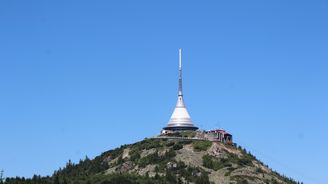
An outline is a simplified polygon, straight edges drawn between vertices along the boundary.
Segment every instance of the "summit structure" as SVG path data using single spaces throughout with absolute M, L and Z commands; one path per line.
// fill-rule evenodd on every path
M 196 130 L 199 128 L 195 126 L 194 125 L 188 112 L 184 103 L 183 97 L 182 82 L 182 49 L 179 49 L 179 83 L 178 94 L 178 98 L 175 109 L 174 110 L 168 123 L 166 127 L 162 128 L 165 130 L 174 131 Z

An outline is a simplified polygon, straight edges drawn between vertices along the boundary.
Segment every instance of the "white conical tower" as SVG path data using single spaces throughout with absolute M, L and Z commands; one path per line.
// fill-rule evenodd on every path
M 183 130 L 196 130 L 199 128 L 194 126 L 189 114 L 185 106 L 183 98 L 182 85 L 182 60 L 181 55 L 182 50 L 180 48 L 179 50 L 179 81 L 178 98 L 176 106 L 170 119 L 168 123 L 167 127 L 163 128 L 166 130 L 180 131 Z

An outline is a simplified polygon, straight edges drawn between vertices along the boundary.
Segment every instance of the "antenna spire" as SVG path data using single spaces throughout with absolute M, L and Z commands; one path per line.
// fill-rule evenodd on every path
M 182 50 L 180 47 L 179 52 L 179 91 L 178 95 L 181 96 L 183 96 L 182 89 Z

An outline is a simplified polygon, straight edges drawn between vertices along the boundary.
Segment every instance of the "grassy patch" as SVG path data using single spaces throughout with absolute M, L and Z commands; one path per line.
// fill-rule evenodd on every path
M 183 131 L 179 132 L 176 132 L 168 134 L 168 136 L 177 137 L 195 137 L 196 133 L 195 131 Z
M 239 164 L 237 165 L 244 166 L 253 166 L 252 160 L 253 161 L 254 159 L 255 158 L 247 154 L 244 154 L 240 157 L 239 157 L 236 155 L 232 153 L 229 153 L 228 156 L 228 160 L 232 163 Z
M 226 167 L 230 167 L 233 165 L 228 161 L 230 160 L 224 159 L 217 159 L 216 157 L 209 155 L 204 155 L 203 158 L 203 166 L 207 168 L 212 169 L 216 171 L 222 168 Z
M 194 141 L 193 144 L 194 151 L 199 151 L 197 152 L 202 151 L 207 151 L 208 149 L 212 144 L 212 142 L 210 141 Z
M 164 154 L 165 155 L 160 156 L 157 151 L 155 153 L 151 154 L 148 155 L 138 160 L 138 163 L 139 167 L 144 167 L 150 164 L 159 164 L 159 165 L 163 170 L 163 168 L 168 161 L 172 160 L 172 158 L 176 156 L 175 150 L 171 149 Z
M 184 132 L 180 132 L 181 137 L 195 137 L 196 136 L 196 132 L 192 131 L 182 131 Z
M 174 144 L 173 147 L 174 150 L 179 150 L 183 148 L 183 145 L 180 143 L 178 142 Z

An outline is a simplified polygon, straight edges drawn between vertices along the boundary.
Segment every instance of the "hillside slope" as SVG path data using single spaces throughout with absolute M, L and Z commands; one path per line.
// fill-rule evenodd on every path
M 218 142 L 181 140 L 157 139 L 147 139 L 130 145 L 124 145 L 119 148 L 105 152 L 99 156 L 92 160 L 88 159 L 82 160 L 77 164 L 68 162 L 65 168 L 57 171 L 50 177 L 45 177 L 35 176 L 31 179 L 19 178 L 7 178 L 4 184 L 35 183 L 42 183 L 61 184 L 74 183 L 89 184 L 134 183 L 190 183 L 203 184 L 210 183 L 221 184 L 272 183 L 284 183 L 291 184 L 298 183 L 293 180 L 285 177 L 273 171 L 244 150 L 230 145 L 226 145 Z

